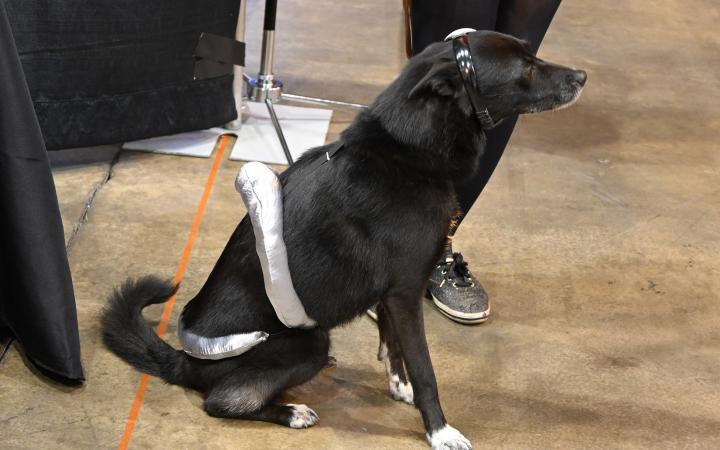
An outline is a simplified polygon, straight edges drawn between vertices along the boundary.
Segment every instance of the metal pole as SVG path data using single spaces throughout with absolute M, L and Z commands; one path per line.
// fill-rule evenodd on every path
M 279 100 L 282 92 L 282 85 L 279 81 L 275 80 L 272 71 L 273 67 L 275 36 L 275 27 L 277 7 L 277 0 L 266 0 L 265 7 L 262 48 L 260 68 L 257 78 L 247 80 L 249 88 L 249 96 L 251 100 L 258 102 L 265 102 L 272 122 L 289 166 L 293 164 L 293 160 L 273 106 L 273 102 Z
M 280 142 L 289 166 L 293 165 L 293 159 L 291 155 L 286 141 L 278 119 L 275 112 L 272 102 L 270 98 L 266 98 L 265 102 L 274 127 Z
M 272 75 L 274 51 L 274 40 L 277 6 L 277 0 L 266 0 L 265 5 L 262 49 L 260 71 L 260 75 Z
M 251 100 L 261 102 L 268 98 L 274 101 L 279 100 L 282 90 L 282 84 L 277 80 L 275 80 L 272 72 L 273 68 L 275 37 L 275 26 L 276 18 L 277 0 L 266 0 L 260 68 L 257 78 L 248 80 L 250 90 L 249 95 Z
M 282 95 L 283 98 L 294 101 L 303 102 L 323 104 L 337 106 L 360 109 L 366 109 L 367 105 L 360 104 L 347 102 L 336 100 L 313 97 L 299 95 L 295 94 L 290 94 L 285 91 Z

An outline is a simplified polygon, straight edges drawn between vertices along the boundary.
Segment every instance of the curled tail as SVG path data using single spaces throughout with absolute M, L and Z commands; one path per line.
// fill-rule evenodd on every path
M 184 365 L 186 358 L 183 352 L 176 350 L 161 339 L 145 321 L 141 313 L 143 308 L 149 305 L 166 302 L 177 290 L 178 286 L 169 281 L 165 281 L 153 276 L 149 276 L 134 280 L 127 280 L 110 296 L 108 304 L 103 312 L 101 324 L 103 341 L 112 352 L 139 370 L 162 379 L 171 384 L 183 384 Z

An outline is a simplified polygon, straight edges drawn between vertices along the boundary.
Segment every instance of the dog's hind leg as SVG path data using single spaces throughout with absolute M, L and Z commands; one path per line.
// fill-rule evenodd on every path
M 243 380 L 241 385 L 234 384 L 238 381 L 235 376 L 213 389 L 206 398 L 203 405 L 206 412 L 213 417 L 266 421 L 283 425 L 293 428 L 307 428 L 317 423 L 319 419 L 316 413 L 306 405 L 294 404 L 275 404 L 270 402 L 284 391 L 284 386 L 274 386 L 265 379 Z
M 413 391 L 412 386 L 407 377 L 404 365 L 402 351 L 392 324 L 383 304 L 379 303 L 377 307 L 377 318 L 380 340 L 378 355 L 378 360 L 384 362 L 388 376 L 390 392 L 393 399 L 405 402 L 409 404 L 413 404 Z
M 238 358 L 238 367 L 223 378 L 205 393 L 204 409 L 210 415 L 216 417 L 258 420 L 276 423 L 293 428 L 305 428 L 318 423 L 318 417 L 313 410 L 304 405 L 288 404 L 276 404 L 275 401 L 287 388 L 301 384 L 311 379 L 327 364 L 327 354 L 329 343 L 326 332 L 318 330 L 290 332 L 286 335 L 274 337 Z

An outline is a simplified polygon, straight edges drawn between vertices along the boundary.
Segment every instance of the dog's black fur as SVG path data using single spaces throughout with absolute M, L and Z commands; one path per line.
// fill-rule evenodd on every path
M 304 414 L 295 406 L 274 403 L 286 388 L 308 381 L 328 362 L 329 330 L 354 319 L 379 302 L 379 327 L 390 365 L 389 371 L 411 381 L 416 405 L 420 410 L 429 436 L 445 426 L 424 333 L 421 300 L 427 279 L 442 250 L 456 207 L 452 181 L 474 174 L 484 149 L 485 135 L 475 121 L 454 60 L 451 42 L 433 44 L 409 62 L 401 74 L 342 134 L 343 148 L 330 162 L 313 171 L 308 170 L 309 163 L 323 157 L 327 146 L 311 150 L 280 176 L 283 183 L 295 178 L 302 179 L 303 187 L 287 193 L 284 203 L 284 234 L 294 286 L 309 316 L 320 325 L 312 330 L 286 329 L 278 319 L 266 295 L 252 227 L 247 215 L 239 224 L 204 286 L 183 311 L 184 326 L 195 334 L 210 337 L 260 330 L 272 333 L 268 340 L 240 356 L 217 361 L 195 359 L 165 344 L 143 321 L 140 310 L 149 304 L 163 302 L 174 293 L 177 287 L 152 277 L 127 282 L 112 295 L 103 319 L 103 338 L 108 347 L 139 370 L 205 394 L 204 409 L 212 416 L 265 420 L 292 426 L 310 426 L 318 419 L 312 412 Z M 470 39 L 480 88 L 494 120 L 516 114 L 560 108 L 576 99 L 585 81 L 585 73 L 538 60 L 521 40 L 493 32 L 475 32 Z

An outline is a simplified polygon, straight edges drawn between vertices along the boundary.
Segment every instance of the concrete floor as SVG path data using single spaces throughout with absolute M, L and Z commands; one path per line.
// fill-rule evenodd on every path
M 579 0 L 563 4 L 541 50 L 541 57 L 587 69 L 590 78 L 582 100 L 571 109 L 522 119 L 494 178 L 456 237 L 456 248 L 463 252 L 493 298 L 493 319 L 480 327 L 454 325 L 426 304 L 426 327 L 446 417 L 479 448 L 720 448 L 720 146 L 720 34 L 717 30 L 720 8 L 715 0 L 647 2 L 603 2 Z M 120 152 L 115 146 L 52 154 L 76 291 L 87 384 L 79 389 L 67 389 L 31 374 L 14 348 L 0 365 L 0 449 L 115 448 L 122 435 L 140 375 L 105 350 L 99 342 L 98 315 L 109 291 L 128 275 L 174 275 L 212 160 Z M 152 379 L 130 445 L 135 448 L 231 449 L 339 449 L 426 448 L 418 411 L 389 399 L 383 366 L 375 360 L 377 338 L 373 323 L 363 318 L 334 333 L 333 350 L 340 365 L 290 393 L 292 401 L 310 404 L 322 418 L 317 427 L 298 431 L 261 423 L 212 419 L 204 414 L 197 394 Z M 277 70 L 290 92 L 367 103 L 389 82 L 403 64 L 400 1 L 371 0 L 350 2 L 287 0 L 279 12 Z M 241 164 L 225 160 L 216 180 L 167 334 L 174 345 L 177 312 L 201 286 L 244 210 L 231 182 Z M 257 54 L 262 1 L 250 1 L 249 53 Z M 336 111 L 331 139 L 352 119 L 352 112 Z M 145 317 L 156 324 L 161 309 L 150 307 Z

